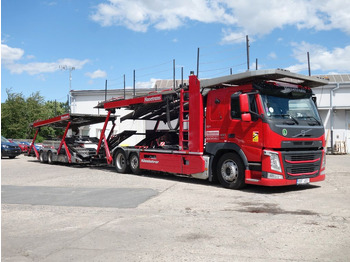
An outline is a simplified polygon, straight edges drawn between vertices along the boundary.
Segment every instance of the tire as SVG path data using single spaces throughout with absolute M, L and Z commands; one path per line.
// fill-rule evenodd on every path
M 9 156 L 10 159 L 13 159 L 17 156 Z
M 245 175 L 244 173 L 245 171 L 243 163 L 240 157 L 235 153 L 224 153 L 226 154 L 222 155 L 218 162 L 217 168 L 216 170 L 218 179 L 223 187 L 228 188 L 235 189 L 239 189 L 244 187 L 245 185 Z
M 39 156 L 39 160 L 41 163 L 45 163 L 46 161 L 44 159 L 44 152 L 42 151 L 40 151 Z
M 52 151 L 49 151 L 47 156 L 47 160 L 48 164 L 53 164 L 53 160 Z
M 130 164 L 130 168 L 132 172 L 132 173 L 137 175 L 140 174 L 141 170 L 140 169 L 139 157 L 136 153 L 132 153 L 130 156 L 129 160 Z
M 116 154 L 115 155 L 115 167 L 117 172 L 120 173 L 127 173 L 129 171 L 129 167 L 127 162 L 127 158 L 124 150 L 117 150 Z

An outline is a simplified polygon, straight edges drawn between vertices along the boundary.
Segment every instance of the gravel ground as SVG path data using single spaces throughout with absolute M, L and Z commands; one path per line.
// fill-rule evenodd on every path
M 325 181 L 309 185 L 273 188 L 250 186 L 240 191 L 225 189 L 218 185 L 204 181 L 167 175 L 145 173 L 139 176 L 128 174 L 117 174 L 112 167 L 88 167 L 41 164 L 33 158 L 22 156 L 12 160 L 1 159 L 2 197 L 2 261 L 183 261 L 344 261 L 350 260 L 350 155 L 327 156 L 327 172 Z

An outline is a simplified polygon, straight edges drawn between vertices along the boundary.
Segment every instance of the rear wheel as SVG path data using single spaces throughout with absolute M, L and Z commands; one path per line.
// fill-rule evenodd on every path
M 115 155 L 115 167 L 117 172 L 120 173 L 127 173 L 129 168 L 127 164 L 127 160 L 126 155 L 124 150 L 118 150 Z
M 43 163 L 45 162 L 44 157 L 44 152 L 42 151 L 40 151 L 39 156 L 39 160 L 42 164 Z
M 47 160 L 48 164 L 53 164 L 53 158 L 52 153 L 53 152 L 49 151 L 47 156 Z
M 139 157 L 136 153 L 132 153 L 130 156 L 130 161 L 129 159 L 130 164 L 130 168 L 132 172 L 132 173 L 136 174 L 140 174 L 141 170 L 140 169 L 139 161 Z
M 244 168 L 243 163 L 241 159 L 237 154 L 233 153 L 227 153 L 223 155 L 222 155 L 218 162 L 217 169 L 217 177 L 223 187 L 234 189 L 239 189 L 245 186 L 245 181 Z

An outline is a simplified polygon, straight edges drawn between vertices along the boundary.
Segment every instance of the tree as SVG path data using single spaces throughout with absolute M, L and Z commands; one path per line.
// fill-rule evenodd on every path
M 9 138 L 17 138 L 19 137 L 24 138 L 27 130 L 28 130 L 28 122 L 26 118 L 26 101 L 22 93 L 11 93 L 11 89 L 7 89 L 6 92 L 8 97 L 4 104 L 2 102 L 1 111 L 1 128 L 2 136 Z
M 30 128 L 30 124 L 37 120 L 46 119 L 68 112 L 69 107 L 67 103 L 51 101 L 45 102 L 44 97 L 41 96 L 39 92 L 32 93 L 26 100 L 22 93 L 15 93 L 10 89 L 6 89 L 7 97 L 6 101 L 2 103 L 1 112 L 1 120 L 2 124 L 1 129 L 2 135 L 8 138 L 32 138 L 35 131 Z M 40 142 L 45 138 L 54 138 L 62 135 L 63 131 L 54 129 L 49 127 L 43 127 L 41 130 L 40 135 L 36 140 Z

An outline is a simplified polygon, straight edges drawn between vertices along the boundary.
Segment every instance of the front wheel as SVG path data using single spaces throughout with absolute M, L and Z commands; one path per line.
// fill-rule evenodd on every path
M 136 153 L 132 153 L 130 156 L 130 161 L 129 159 L 130 165 L 130 166 L 132 173 L 136 174 L 136 175 L 141 173 L 140 167 L 139 158 L 137 154 Z
M 245 182 L 244 167 L 241 159 L 237 154 L 233 153 L 227 153 L 223 155 L 222 155 L 218 162 L 217 169 L 217 175 L 218 179 L 223 187 L 234 189 L 239 189 L 244 187 L 245 186 Z

